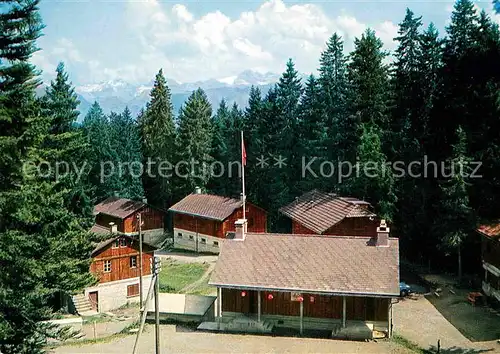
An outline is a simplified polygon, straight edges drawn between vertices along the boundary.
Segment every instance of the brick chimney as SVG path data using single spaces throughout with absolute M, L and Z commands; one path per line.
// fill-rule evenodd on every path
M 386 223 L 387 222 L 383 219 L 382 219 L 380 224 L 377 228 L 377 233 L 375 245 L 378 247 L 388 247 L 389 245 L 389 234 L 390 230 Z
M 110 222 L 109 224 L 110 226 L 110 230 L 111 234 L 116 234 L 117 232 L 117 226 L 114 222 Z
M 238 219 L 235 223 L 235 233 L 234 240 L 243 241 L 245 240 L 246 232 L 246 228 L 247 220 L 245 219 Z

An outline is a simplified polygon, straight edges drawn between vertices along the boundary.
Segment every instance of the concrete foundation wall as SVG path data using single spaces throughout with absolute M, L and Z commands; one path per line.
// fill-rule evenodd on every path
M 174 228 L 174 248 L 183 249 L 203 253 L 211 253 L 218 254 L 223 243 L 224 239 L 216 237 L 198 233 L 182 229 Z
M 85 295 L 89 297 L 89 293 L 96 291 L 98 292 L 98 312 L 104 312 L 116 309 L 128 303 L 139 302 L 140 296 L 127 297 L 127 287 L 130 285 L 139 284 L 139 277 L 133 278 L 99 284 L 97 286 L 91 287 L 85 289 Z M 145 299 L 147 294 L 152 277 L 152 275 L 143 276 L 143 294 Z

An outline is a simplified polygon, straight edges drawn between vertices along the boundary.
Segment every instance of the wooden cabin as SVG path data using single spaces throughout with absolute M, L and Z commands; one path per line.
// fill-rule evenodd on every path
M 308 335 L 308 331 L 325 331 L 334 338 L 367 339 L 381 332 L 390 338 L 392 331 L 392 301 L 399 296 L 399 248 L 398 239 L 389 237 L 389 229 L 384 221 L 380 224 L 375 237 L 361 236 L 330 236 L 287 234 L 245 233 L 244 220 L 237 222 L 235 238 L 226 242 L 220 254 L 209 284 L 218 288 L 217 322 L 202 324 L 200 328 L 222 331 L 251 331 L 272 333 L 274 328 Z
M 174 235 L 174 247 L 199 252 L 219 253 L 221 247 L 224 240 L 231 237 L 235 230 L 235 221 L 243 217 L 243 202 L 237 199 L 214 195 L 198 193 L 194 193 L 187 196 L 169 209 L 173 213 Z M 246 201 L 245 208 L 246 218 L 248 221 L 248 232 L 264 233 L 267 229 L 267 213 L 262 209 Z
M 89 299 L 92 310 L 103 312 L 115 309 L 129 302 L 135 302 L 139 301 L 139 274 L 140 270 L 139 243 L 137 238 L 124 234 L 110 233 L 109 229 L 103 228 L 99 226 L 94 226 L 91 231 L 102 234 L 110 234 L 110 238 L 98 244 L 92 253 L 92 261 L 90 267 L 91 273 L 95 275 L 98 280 L 96 285 L 85 289 L 85 296 Z M 143 293 L 145 297 L 152 278 L 150 264 L 155 248 L 147 243 L 143 243 L 142 271 L 143 273 Z
M 482 283 L 482 289 L 485 294 L 486 295 L 500 302 L 500 221 L 489 223 L 490 224 L 481 225 L 476 231 L 482 236 L 481 245 L 481 250 L 482 266 L 484 270 L 484 277 Z
M 380 221 L 376 214 L 371 211 L 371 206 L 368 202 L 348 197 L 340 197 L 332 193 L 325 193 L 317 190 L 313 190 L 299 197 L 293 202 L 279 209 L 280 213 L 291 219 L 292 223 L 292 233 L 295 234 L 359 236 L 367 236 L 374 237 Z
M 141 216 L 142 222 L 141 231 L 145 234 L 164 234 L 164 221 L 165 213 L 149 205 L 143 201 L 134 201 L 129 199 L 114 197 L 110 197 L 98 204 L 94 207 L 95 223 L 107 229 L 112 221 L 117 227 L 117 231 L 127 235 L 137 235 L 139 231 L 139 213 Z

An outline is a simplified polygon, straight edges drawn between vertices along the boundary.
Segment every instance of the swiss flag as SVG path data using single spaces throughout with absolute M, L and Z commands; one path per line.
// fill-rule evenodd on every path
M 245 146 L 243 139 L 242 139 L 241 143 L 242 157 L 242 162 L 243 166 L 246 166 L 246 160 L 247 156 Z

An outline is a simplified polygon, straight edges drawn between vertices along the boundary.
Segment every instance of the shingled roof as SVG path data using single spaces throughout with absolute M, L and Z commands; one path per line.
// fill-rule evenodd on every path
M 169 211 L 190 215 L 221 221 L 225 220 L 227 218 L 236 210 L 242 206 L 242 202 L 237 199 L 214 195 L 208 194 L 198 194 L 194 193 L 187 196 L 170 208 Z
M 389 238 L 389 247 L 376 247 L 370 237 L 319 236 L 303 235 L 248 233 L 244 241 L 226 240 L 223 246 L 209 284 L 215 286 L 248 289 L 275 290 L 346 295 L 399 296 L 399 249 L 398 238 Z
M 123 219 L 144 207 L 146 204 L 142 202 L 138 201 L 134 201 L 129 199 L 114 197 L 110 197 L 98 204 L 94 208 L 94 216 L 100 213 Z
M 492 238 L 500 237 L 500 221 L 497 221 L 497 222 L 485 224 L 478 227 L 477 231 L 487 237 Z
M 345 218 L 364 217 L 374 217 L 377 215 L 369 210 L 370 205 L 368 202 L 348 197 L 340 197 L 332 193 L 326 193 L 316 190 L 312 190 L 298 198 L 293 202 L 279 209 L 281 213 L 307 228 L 319 234 L 324 232 L 341 221 Z

